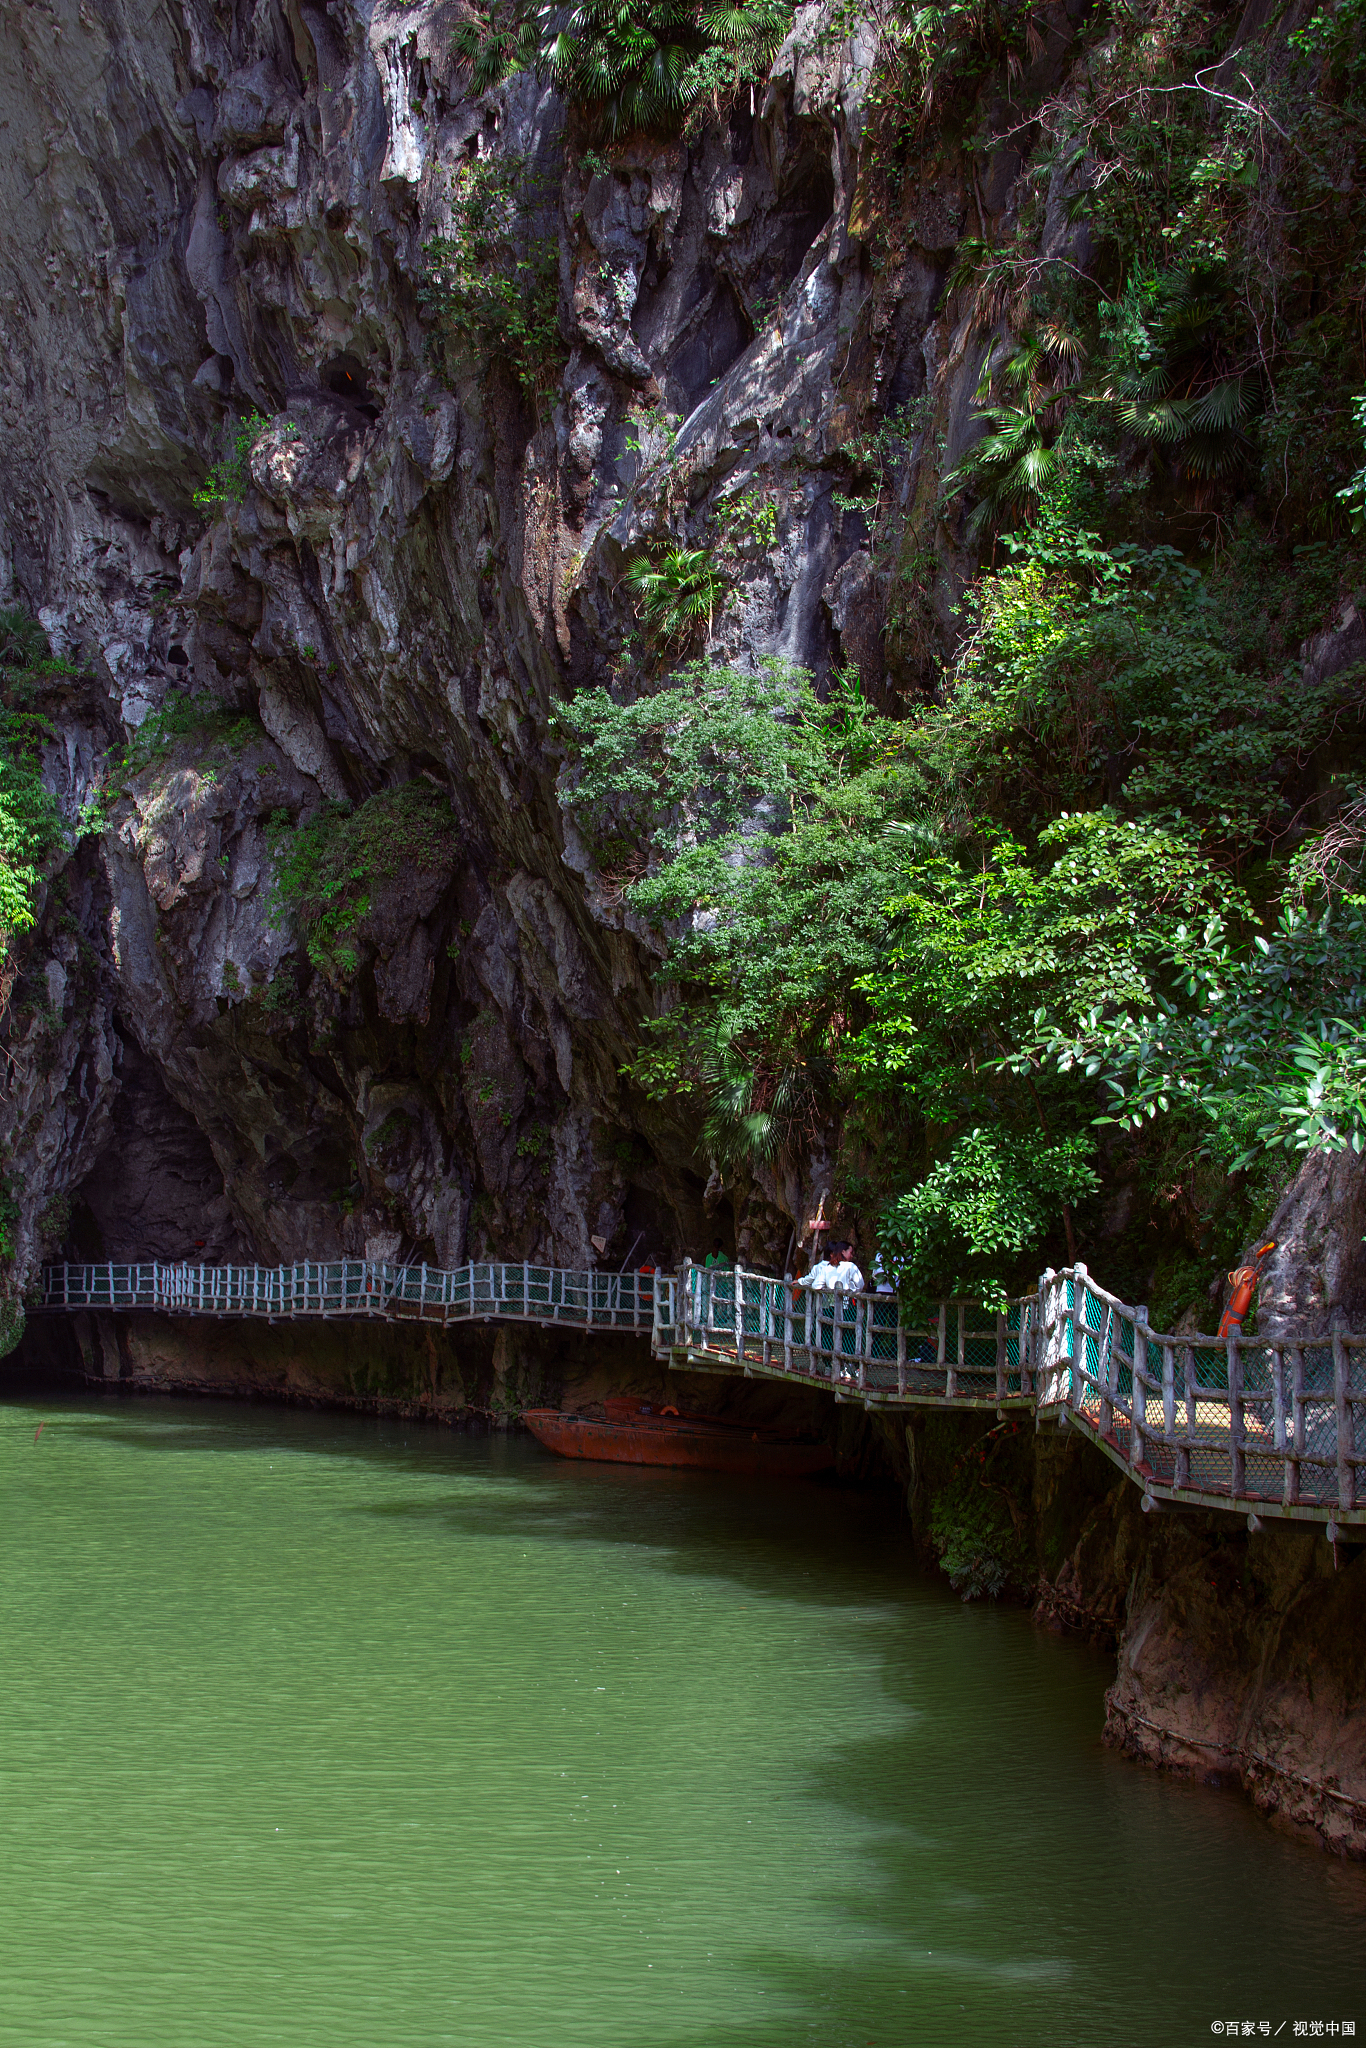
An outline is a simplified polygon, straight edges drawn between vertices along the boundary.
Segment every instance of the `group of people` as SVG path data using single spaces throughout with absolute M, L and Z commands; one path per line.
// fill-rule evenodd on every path
M 843 1290 L 847 1295 L 869 1291 L 864 1274 L 856 1261 L 854 1242 L 848 1239 L 834 1239 L 824 1251 L 818 1250 L 807 1272 L 797 1278 L 796 1285 L 817 1292 Z M 703 1264 L 708 1271 L 729 1271 L 731 1266 L 720 1238 L 716 1237 Z M 891 1294 L 894 1290 L 890 1278 L 886 1275 L 881 1258 L 875 1255 L 872 1267 L 872 1291 Z
M 824 1254 L 816 1258 L 806 1274 L 799 1277 L 797 1284 L 814 1292 L 834 1291 L 837 1287 L 847 1293 L 861 1293 L 865 1291 L 864 1276 L 854 1257 L 854 1243 L 850 1240 L 837 1240 L 832 1242 Z

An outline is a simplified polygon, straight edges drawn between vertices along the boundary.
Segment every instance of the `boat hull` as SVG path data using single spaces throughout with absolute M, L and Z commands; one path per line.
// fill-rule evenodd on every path
M 592 1419 L 549 1409 L 526 1410 L 522 1418 L 539 1441 L 560 1456 L 577 1459 L 713 1471 L 740 1476 L 804 1477 L 827 1469 L 835 1463 L 832 1449 L 824 1443 L 772 1436 L 731 1425 L 643 1416 L 629 1421 Z

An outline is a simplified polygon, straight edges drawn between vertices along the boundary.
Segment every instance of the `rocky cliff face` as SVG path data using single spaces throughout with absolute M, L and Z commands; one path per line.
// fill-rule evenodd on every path
M 1034 1497 L 1044 1563 L 1035 1614 L 1045 1626 L 1082 1632 L 1118 1649 L 1118 1673 L 1107 1697 L 1106 1739 L 1135 1757 L 1168 1770 L 1245 1790 L 1263 1812 L 1315 1837 L 1338 1854 L 1366 1858 L 1366 1545 L 1325 1541 L 1324 1529 L 1269 1522 L 1251 1532 L 1232 1514 L 1144 1512 L 1136 1488 L 1119 1481 L 1092 1446 L 1067 1434 L 1039 1440 Z
M 857 40 L 813 57 L 814 15 L 781 56 L 765 101 L 704 141 L 618 152 L 610 171 L 566 148 L 559 103 L 524 77 L 478 101 L 465 98 L 451 47 L 457 5 L 59 4 L 3 8 L 0 102 L 5 148 L 2 595 L 31 607 L 85 681 L 58 713 L 48 768 L 70 816 L 104 783 L 108 824 L 55 885 L 11 1013 L 4 1139 L 19 1205 L 17 1283 L 62 1239 L 111 1255 L 327 1256 L 371 1241 L 450 1263 L 485 1249 L 585 1263 L 591 1240 L 671 1258 L 703 1231 L 703 1178 L 687 1135 L 624 1090 L 617 1073 L 645 1009 L 650 947 L 565 831 L 547 713 L 568 679 L 608 679 L 632 620 L 618 578 L 642 538 L 701 536 L 719 501 L 760 485 L 779 515 L 768 539 L 744 550 L 714 644 L 719 655 L 776 653 L 822 670 L 846 651 L 882 665 L 865 534 L 834 507 L 852 399 L 884 377 L 920 389 L 938 353 L 931 271 L 869 359 L 870 283 L 851 224 L 865 55 Z M 452 355 L 422 302 L 427 243 L 450 226 L 453 175 L 470 159 L 511 162 L 552 196 L 564 373 L 533 402 L 508 370 Z M 424 780 L 447 806 L 451 858 L 377 885 L 361 934 L 362 970 L 342 988 L 313 972 L 270 918 L 269 820 Z M 270 423 L 222 516 L 192 500 L 236 417 L 253 408 Z M 796 1188 L 741 1191 L 745 1242 L 785 1241 Z M 652 408 L 684 421 L 668 460 L 653 463 L 634 421 Z M 209 692 L 214 718 L 176 716 Z

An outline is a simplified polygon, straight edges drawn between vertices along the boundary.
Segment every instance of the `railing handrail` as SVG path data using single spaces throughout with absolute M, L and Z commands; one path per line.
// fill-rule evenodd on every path
M 1079 1426 L 1144 1489 L 1146 1505 L 1168 1499 L 1247 1504 L 1253 1512 L 1366 1522 L 1366 1334 L 1335 1330 L 1326 1338 L 1290 1340 L 1156 1331 L 1143 1307 L 1131 1307 L 1092 1280 L 1084 1265 L 1042 1274 L 1037 1291 L 993 1308 L 966 1298 L 941 1301 L 925 1325 L 909 1326 L 893 1293 L 814 1289 L 743 1267 L 706 1268 L 685 1260 L 680 1274 L 565 1269 L 522 1262 L 472 1261 L 454 1269 L 345 1258 L 273 1267 L 114 1262 L 45 1268 L 43 1307 L 62 1310 L 145 1311 L 252 1318 L 371 1317 L 451 1322 L 511 1320 L 568 1330 L 649 1334 L 655 1354 L 689 1364 L 814 1384 L 873 1406 L 1023 1407 Z

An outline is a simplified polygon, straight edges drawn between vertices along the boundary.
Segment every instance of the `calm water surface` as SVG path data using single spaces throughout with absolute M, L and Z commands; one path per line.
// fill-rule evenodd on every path
M 1355 2019 L 1366 2037 L 1366 1875 L 1276 1834 L 1234 1796 L 1160 1780 L 1099 1747 L 1104 1660 L 1034 1631 L 1021 1613 L 967 1607 L 917 1573 L 896 1519 L 878 1503 L 828 1490 L 558 1463 L 530 1441 L 492 1442 L 348 1418 L 223 1404 L 0 1402 L 0 2042 L 27 2048 L 686 2048 L 866 2048 L 866 2044 L 1171 2044 L 1210 2039 L 1214 2020 Z

